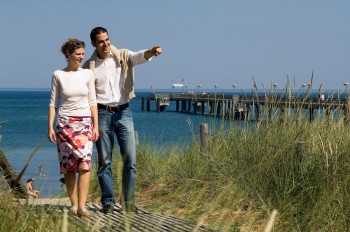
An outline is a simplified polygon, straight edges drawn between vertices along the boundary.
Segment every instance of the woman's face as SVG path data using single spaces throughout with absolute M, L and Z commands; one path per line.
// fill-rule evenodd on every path
M 78 48 L 74 50 L 74 52 L 68 55 L 68 63 L 74 66 L 80 66 L 82 62 L 82 61 L 84 58 L 84 48 Z

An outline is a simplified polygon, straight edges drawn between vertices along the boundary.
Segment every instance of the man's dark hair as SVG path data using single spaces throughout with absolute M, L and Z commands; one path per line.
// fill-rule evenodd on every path
M 107 29 L 106 29 L 102 27 L 96 27 L 93 29 L 92 30 L 90 34 L 90 38 L 92 42 L 95 42 L 96 38 L 96 35 L 103 33 L 107 33 L 108 35 L 108 33 Z

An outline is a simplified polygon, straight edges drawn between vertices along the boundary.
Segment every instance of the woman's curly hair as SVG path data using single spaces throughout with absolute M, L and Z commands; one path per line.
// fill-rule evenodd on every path
M 61 47 L 61 52 L 66 56 L 64 57 L 68 58 L 68 54 L 72 54 L 76 49 L 81 48 L 85 48 L 85 43 L 82 41 L 75 38 L 69 38 Z

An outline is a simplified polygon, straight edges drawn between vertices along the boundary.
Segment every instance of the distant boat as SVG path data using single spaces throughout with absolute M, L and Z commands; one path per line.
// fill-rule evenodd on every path
M 176 83 L 172 84 L 173 89 L 174 88 L 177 87 L 182 87 L 186 86 L 182 83 Z
M 174 83 L 172 84 L 172 88 L 181 87 L 179 88 L 188 87 L 184 84 L 184 80 L 183 78 L 181 83 Z

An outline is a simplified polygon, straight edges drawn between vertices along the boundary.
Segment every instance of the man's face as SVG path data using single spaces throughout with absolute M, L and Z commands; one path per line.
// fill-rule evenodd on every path
M 103 33 L 96 35 L 96 37 L 95 41 L 92 42 L 92 46 L 96 48 L 97 51 L 100 58 L 106 58 L 110 53 L 110 43 L 108 34 L 106 33 L 107 32 Z

